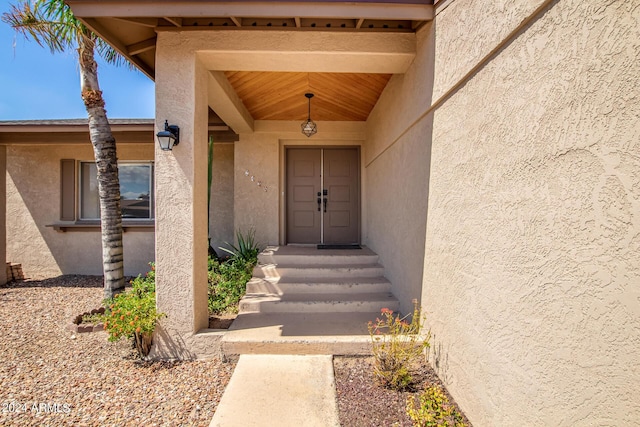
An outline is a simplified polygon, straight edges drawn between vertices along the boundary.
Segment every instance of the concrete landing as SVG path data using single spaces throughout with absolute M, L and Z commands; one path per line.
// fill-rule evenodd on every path
M 304 354 L 359 355 L 371 353 L 371 340 L 367 327 L 367 322 L 375 320 L 379 312 L 337 313 L 245 313 L 236 319 L 222 340 L 223 353 L 227 355 L 250 354 Z
M 282 427 L 306 426 L 311 427 L 330 427 L 339 425 L 332 356 L 306 356 L 245 354 L 240 356 L 238 363 L 211 422 L 209 427 L 243 427 L 275 425 Z

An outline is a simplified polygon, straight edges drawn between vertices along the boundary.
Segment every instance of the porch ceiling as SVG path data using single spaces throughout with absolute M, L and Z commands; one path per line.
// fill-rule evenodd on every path
M 244 1 L 202 0 L 194 1 L 139 0 L 67 0 L 75 15 L 128 59 L 145 74 L 154 80 L 157 33 L 167 31 L 256 31 L 379 33 L 412 33 L 433 18 L 433 0 L 318 0 L 276 1 L 260 0 Z M 303 93 L 312 91 L 316 96 L 311 102 L 313 120 L 362 121 L 366 119 L 392 74 L 280 72 L 294 69 L 265 71 L 230 67 L 216 69 L 223 72 L 254 120 L 305 120 L 307 113 L 307 101 Z
M 307 118 L 309 104 L 303 94 L 310 92 L 315 95 L 311 102 L 311 117 L 317 121 L 365 121 L 391 76 L 390 74 L 321 73 L 251 72 L 235 72 L 227 71 L 225 75 L 254 120 L 303 120 Z

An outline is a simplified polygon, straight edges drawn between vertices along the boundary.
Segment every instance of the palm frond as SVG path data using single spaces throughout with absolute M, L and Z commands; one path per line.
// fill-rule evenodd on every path
M 11 5 L 10 11 L 3 13 L 1 20 L 11 26 L 26 38 L 31 38 L 37 42 L 41 47 L 47 47 L 53 52 L 62 52 L 70 48 L 75 47 L 77 39 L 73 35 L 73 27 L 75 23 L 61 19 L 49 19 L 46 10 L 41 4 L 42 0 L 37 1 L 34 3 L 26 0 L 20 2 L 16 5 Z M 56 0 L 51 3 L 59 1 Z
M 102 39 L 97 37 L 95 41 L 95 47 L 97 52 L 99 56 L 105 60 L 105 62 L 116 66 L 124 66 L 131 70 L 135 69 L 134 65 L 130 61 Z
M 75 49 L 82 44 L 93 43 L 98 54 L 108 63 L 118 66 L 125 65 L 131 69 L 135 68 L 128 60 L 96 35 L 79 20 L 74 15 L 68 5 L 62 0 L 20 0 L 16 5 L 12 4 L 9 12 L 5 12 L 0 19 L 12 27 L 26 38 L 30 38 L 36 41 L 41 47 L 47 47 L 53 52 L 61 52 L 71 49 Z

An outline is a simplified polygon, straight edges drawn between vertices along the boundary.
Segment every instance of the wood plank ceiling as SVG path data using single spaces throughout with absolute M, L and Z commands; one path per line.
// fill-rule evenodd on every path
M 315 121 L 366 121 L 392 74 L 317 73 L 295 72 L 254 72 L 226 71 L 225 75 L 247 109 L 255 120 L 295 120 L 302 121 L 307 118 L 308 102 L 304 94 L 310 92 L 315 95 L 311 101 L 311 118 Z

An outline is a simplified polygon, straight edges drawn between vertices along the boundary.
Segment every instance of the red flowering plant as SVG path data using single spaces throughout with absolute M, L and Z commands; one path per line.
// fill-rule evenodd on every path
M 372 350 L 374 358 L 374 374 L 382 386 L 397 390 L 402 390 L 411 386 L 412 382 L 411 370 L 412 366 L 429 346 L 430 332 L 422 335 L 420 334 L 424 324 L 424 317 L 421 313 L 417 300 L 413 300 L 414 309 L 412 314 L 402 317 L 398 315 L 394 316 L 393 311 L 385 307 L 381 311 L 382 318 L 377 318 L 375 322 L 368 322 L 368 328 L 372 341 Z
M 107 303 L 108 310 L 105 314 L 104 328 L 109 332 L 109 341 L 116 341 L 122 338 L 128 338 L 133 339 L 135 347 L 141 357 L 146 357 L 150 351 L 153 332 L 158 319 L 164 317 L 164 313 L 158 313 L 156 309 L 155 290 L 155 269 L 154 264 L 150 262 L 151 270 L 144 277 L 140 275 L 131 281 L 132 289 L 117 295 Z

